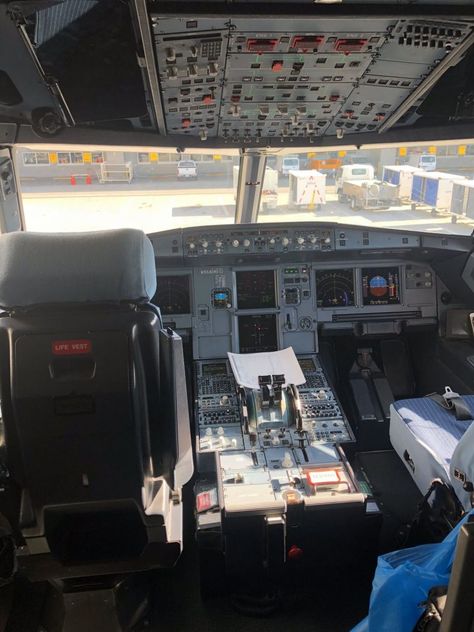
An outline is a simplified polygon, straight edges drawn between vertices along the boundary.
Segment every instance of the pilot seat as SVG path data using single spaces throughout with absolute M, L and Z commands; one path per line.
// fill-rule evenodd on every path
M 17 556 L 19 571 L 32 581 L 48 581 L 60 590 L 64 615 L 60 630 L 91 629 L 108 630 L 129 629 L 146 606 L 146 590 L 129 589 L 136 572 L 175 565 L 182 549 L 182 487 L 192 476 L 193 466 L 182 342 L 172 330 L 162 328 L 159 310 L 149 302 L 156 289 L 155 257 L 151 241 L 139 230 L 127 229 L 81 234 L 11 233 L 0 237 L 0 389 L 9 476 L 20 491 L 19 513 L 9 518 L 17 535 Z M 100 612 L 107 603 L 107 618 Z M 119 606 L 110 614 L 110 603 Z
M 440 479 L 451 487 L 466 511 L 472 509 L 474 473 L 474 395 L 459 396 L 447 387 L 444 396 L 437 395 L 397 401 L 390 406 L 390 440 L 397 453 L 404 463 L 422 494 L 426 494 L 434 479 Z

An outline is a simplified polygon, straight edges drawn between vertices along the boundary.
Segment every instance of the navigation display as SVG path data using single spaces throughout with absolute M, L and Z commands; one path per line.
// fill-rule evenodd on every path
M 265 315 L 252 315 L 238 316 L 239 346 L 240 353 L 250 353 L 276 351 L 278 349 L 277 338 L 276 314 L 267 314 Z
M 385 268 L 362 268 L 362 285 L 363 305 L 366 306 L 400 304 L 400 269 L 397 267 L 389 267 Z
M 157 277 L 157 289 L 155 294 L 151 301 L 154 305 L 159 306 L 162 315 L 179 314 L 188 314 L 191 312 L 190 305 L 190 275 L 169 275 Z
M 257 270 L 255 271 L 236 271 L 237 303 L 239 309 L 253 309 L 272 308 L 276 307 L 276 299 L 275 276 L 274 270 Z
M 320 270 L 316 271 L 316 281 L 317 303 L 317 307 L 345 307 L 354 305 L 354 278 L 353 269 L 335 269 L 331 270 Z

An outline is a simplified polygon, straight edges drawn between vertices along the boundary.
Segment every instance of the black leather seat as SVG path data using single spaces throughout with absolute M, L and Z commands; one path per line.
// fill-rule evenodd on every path
M 181 552 L 182 511 L 181 486 L 193 475 L 188 410 L 176 411 L 175 381 L 183 370 L 181 341 L 175 334 L 162 330 L 159 311 L 149 302 L 156 289 L 155 259 L 151 243 L 141 231 L 127 229 L 105 232 L 74 234 L 11 233 L 0 237 L 0 345 L 0 385 L 9 472 L 21 491 L 21 507 L 17 523 L 26 543 L 23 567 L 33 579 L 110 573 L 173 565 Z

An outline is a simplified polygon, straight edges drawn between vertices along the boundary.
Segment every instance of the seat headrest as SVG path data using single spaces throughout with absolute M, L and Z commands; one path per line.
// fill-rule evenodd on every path
M 16 232 L 0 236 L 0 308 L 9 308 L 62 303 L 148 302 L 156 290 L 156 272 L 153 246 L 143 231 L 132 229 L 115 230 L 83 233 L 44 233 Z

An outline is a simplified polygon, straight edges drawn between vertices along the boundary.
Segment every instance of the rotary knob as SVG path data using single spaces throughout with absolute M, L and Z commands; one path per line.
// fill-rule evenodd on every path
M 274 245 L 276 242 L 275 237 L 274 239 L 273 237 L 269 239 L 269 244 Z
M 243 243 L 244 247 L 248 248 L 249 247 L 251 242 L 250 241 L 249 239 L 244 239 Z
M 287 245 L 288 247 L 289 242 L 289 238 L 285 237 L 283 237 L 282 240 L 282 245 L 286 247 Z
M 297 239 L 297 243 L 300 245 L 304 244 L 305 240 L 303 237 L 298 237 Z
M 207 240 L 202 240 L 201 244 L 204 249 L 205 247 L 205 250 L 208 246 L 209 245 Z
M 223 244 L 222 245 L 222 241 L 218 240 L 217 240 L 215 244 L 217 248 L 221 248 Z
M 315 244 L 317 242 L 317 238 L 313 235 L 310 235 L 309 240 L 312 244 Z
M 196 248 L 196 246 L 194 242 L 190 242 L 188 245 L 188 247 L 191 251 L 192 250 Z
M 174 48 L 170 47 L 168 48 L 166 48 L 166 61 L 170 62 L 174 62 L 176 59 L 176 53 Z
M 235 239 L 232 242 L 232 246 L 236 248 L 240 245 L 240 244 L 239 240 Z
M 331 239 L 330 237 L 326 237 L 324 240 L 324 243 L 327 244 L 331 244 Z

